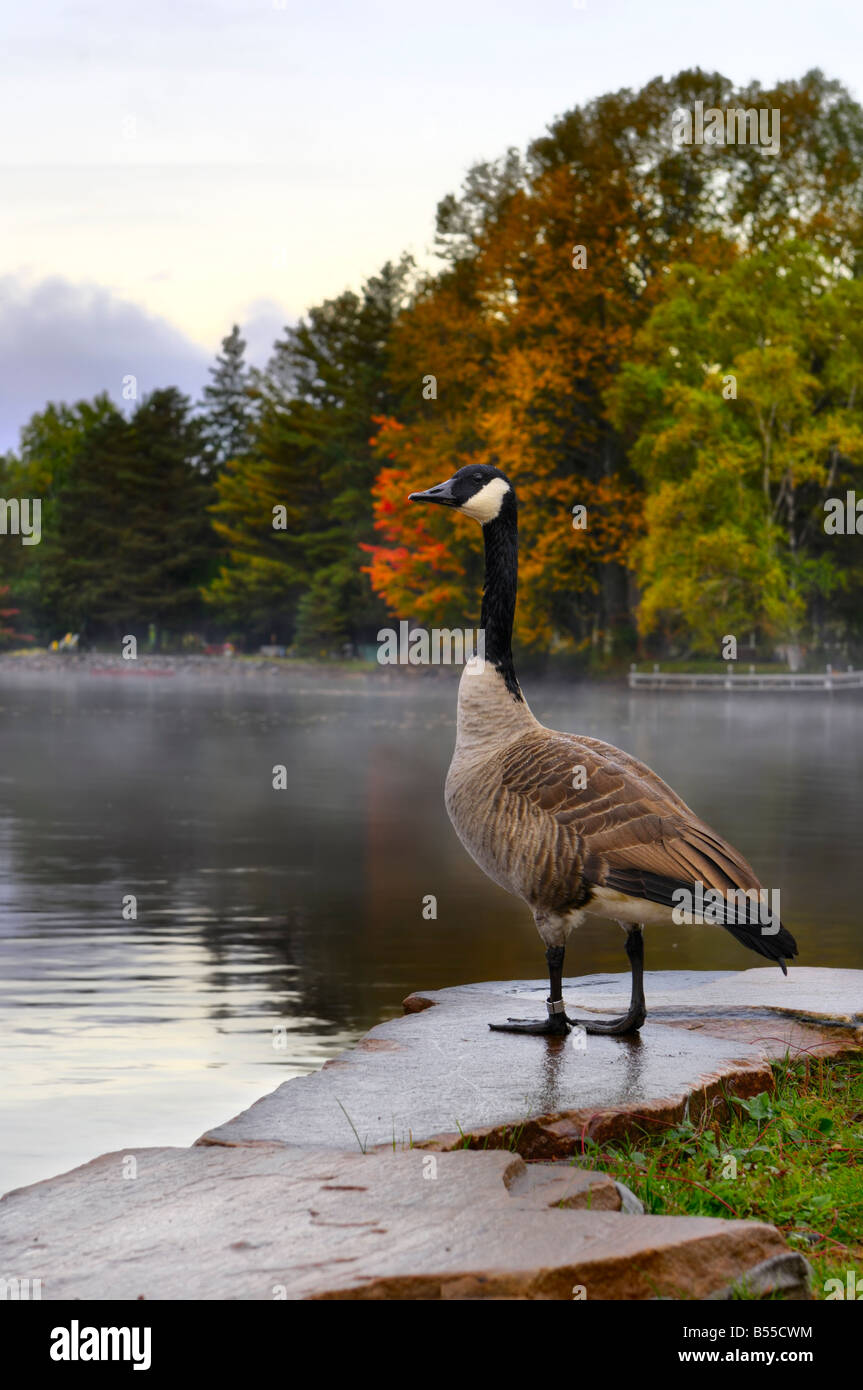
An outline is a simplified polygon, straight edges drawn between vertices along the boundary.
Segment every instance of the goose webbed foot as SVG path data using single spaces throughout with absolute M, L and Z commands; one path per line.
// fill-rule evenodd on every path
M 489 1028 L 493 1031 L 509 1032 L 544 1036 L 566 1036 L 572 1027 L 580 1028 L 590 1035 L 624 1036 L 638 1033 L 645 1020 L 645 1010 L 635 1010 L 617 1019 L 602 1021 L 572 1018 L 562 1013 L 551 1015 L 545 1020 L 522 1020 L 511 1018 L 504 1024 L 489 1023 Z
M 562 995 L 562 977 L 564 950 L 562 946 L 548 947 L 546 953 L 549 975 L 550 992 L 547 1002 L 548 1017 L 544 1020 L 522 1020 L 509 1018 L 505 1024 L 488 1024 L 492 1031 L 508 1032 L 544 1036 L 566 1036 L 572 1027 L 583 1029 L 589 1035 L 623 1036 L 637 1034 L 645 1021 L 646 1011 L 643 989 L 643 935 L 641 926 L 627 927 L 626 951 L 631 967 L 631 1000 L 627 1013 L 619 1018 L 608 1020 L 571 1019 L 566 1013 Z
M 627 1013 L 619 1018 L 604 1021 L 567 1018 L 569 1025 L 582 1027 L 589 1035 L 623 1036 L 637 1033 L 645 1022 L 646 1010 L 643 988 L 643 932 L 640 926 L 627 928 L 626 951 L 631 967 L 631 1000 Z
M 642 1009 L 630 1009 L 626 1015 L 613 1020 L 601 1021 L 582 1019 L 567 1018 L 567 1023 L 574 1027 L 580 1027 L 589 1035 L 623 1036 L 637 1033 L 643 1025 L 646 1017 L 646 1011 Z
M 565 1036 L 569 1033 L 569 1024 L 564 1013 L 550 1014 L 545 1020 L 522 1020 L 509 1018 L 506 1023 L 496 1024 L 491 1022 L 488 1026 L 490 1030 L 495 1031 L 560 1037 Z

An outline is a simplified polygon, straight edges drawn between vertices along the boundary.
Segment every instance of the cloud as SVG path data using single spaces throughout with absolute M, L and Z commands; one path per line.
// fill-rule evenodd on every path
M 137 378 L 138 396 L 162 386 L 176 386 L 196 400 L 207 377 L 211 354 L 167 321 L 95 284 L 76 284 L 57 276 L 33 282 L 18 275 L 0 276 L 0 451 L 17 447 L 20 427 L 49 402 L 74 402 L 105 391 L 121 405 L 123 377 L 131 373 Z
M 264 368 L 271 357 L 275 341 L 283 337 L 286 326 L 292 321 L 284 309 L 277 301 L 267 298 L 259 298 L 249 303 L 239 321 L 243 336 L 247 343 L 246 359 L 252 365 Z
M 70 404 L 105 391 L 122 407 L 123 377 L 136 376 L 138 398 L 157 387 L 176 386 L 198 403 L 219 345 L 208 351 L 168 321 L 96 284 L 76 284 L 57 276 L 35 281 L 14 275 L 0 276 L 0 453 L 18 447 L 20 427 L 50 402 Z M 237 317 L 247 345 L 247 362 L 263 368 L 270 358 L 275 340 L 282 337 L 290 316 L 276 300 L 261 298 L 251 301 Z M 231 323 L 226 319 L 223 336 L 230 332 Z

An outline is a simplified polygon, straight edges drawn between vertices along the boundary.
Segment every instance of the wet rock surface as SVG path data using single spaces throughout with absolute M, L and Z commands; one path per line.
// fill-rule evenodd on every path
M 43 1299 L 589 1299 L 721 1298 L 752 1271 L 761 1271 L 759 1288 L 782 1287 L 786 1297 L 806 1297 L 805 1265 L 768 1224 L 701 1218 L 626 1215 L 610 1205 L 618 1195 L 606 1176 L 527 1165 L 517 1155 L 501 1152 L 350 1154 L 259 1145 L 245 1148 L 150 1149 L 105 1155 L 63 1176 L 9 1194 L 0 1203 L 0 1228 L 5 1266 L 42 1280 Z M 583 1209 L 590 1192 L 597 1209 Z
M 513 1148 L 529 1159 L 559 1158 L 578 1152 L 584 1137 L 600 1141 L 672 1123 L 688 1112 L 694 1119 L 706 1105 L 721 1110 L 723 1090 L 746 1098 L 772 1086 L 769 1059 L 804 1047 L 829 1053 L 863 1047 L 863 972 L 793 969 L 786 980 L 778 969 L 756 969 L 744 972 L 655 972 L 645 977 L 649 1019 L 638 1037 L 627 1039 L 572 1034 L 565 1039 L 491 1033 L 487 1023 L 508 1017 L 542 1017 L 547 987 L 543 982 L 480 984 L 414 994 L 405 1001 L 406 1016 L 374 1028 L 356 1047 L 329 1062 L 319 1073 L 289 1081 L 229 1122 L 207 1132 L 198 1143 L 231 1145 L 264 1142 L 335 1148 L 421 1145 L 444 1149 L 475 1145 Z M 598 976 L 564 982 L 568 1011 L 585 1016 L 624 1012 L 628 999 L 628 976 Z

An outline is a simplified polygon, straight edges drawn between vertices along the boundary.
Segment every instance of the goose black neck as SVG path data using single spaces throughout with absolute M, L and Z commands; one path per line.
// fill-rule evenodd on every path
M 485 550 L 485 577 L 480 625 L 485 635 L 485 658 L 500 672 L 510 693 L 520 702 L 523 698 L 514 669 L 511 644 L 516 602 L 518 565 L 518 531 L 515 499 L 511 493 L 506 496 L 499 517 L 483 526 Z

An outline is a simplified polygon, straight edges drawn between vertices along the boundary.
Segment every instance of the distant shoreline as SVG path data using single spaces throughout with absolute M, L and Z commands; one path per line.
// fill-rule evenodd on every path
M 274 678 L 309 677 L 363 679 L 387 683 L 396 680 L 434 679 L 455 680 L 461 675 L 461 667 L 443 665 L 420 667 L 382 666 L 375 662 L 358 659 L 340 659 L 276 658 L 260 655 L 207 656 L 198 654 L 168 654 L 144 653 L 133 659 L 124 658 L 117 652 L 96 651 L 56 653 L 43 651 L 0 653 L 0 674 L 43 674 L 129 680 L 167 680 L 178 677 L 209 679 L 270 677 Z
M 99 678 L 111 680 L 142 680 L 163 681 L 178 677 L 200 681 L 261 679 L 290 681 L 298 678 L 363 682 L 372 687 L 432 680 L 456 683 L 463 669 L 460 664 L 382 664 L 366 658 L 284 657 L 260 653 L 221 655 L 197 653 L 140 653 L 136 659 L 124 658 L 119 650 L 51 651 L 43 649 L 0 652 L 0 674 L 40 674 Z M 644 661 L 606 671 L 586 670 L 552 659 L 542 667 L 532 668 L 528 660 L 520 666 L 523 681 L 562 685 L 639 685 L 645 690 L 682 693 L 696 686 L 718 690 L 730 680 L 741 688 L 754 679 L 750 672 L 768 676 L 767 687 L 787 676 L 787 669 L 777 664 L 738 662 L 730 673 L 726 664 L 696 659 L 690 662 L 675 660 L 659 663 Z M 841 685 L 848 677 L 838 670 L 836 685 Z M 823 681 L 825 673 L 823 667 L 818 674 Z

